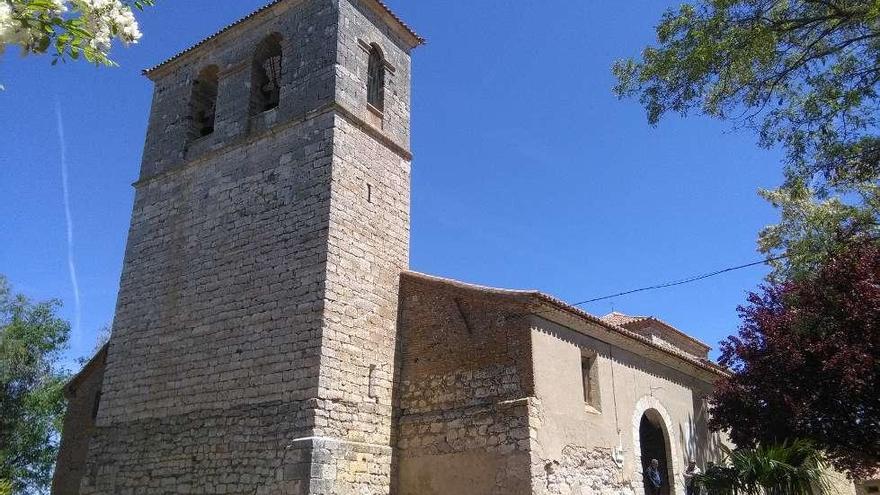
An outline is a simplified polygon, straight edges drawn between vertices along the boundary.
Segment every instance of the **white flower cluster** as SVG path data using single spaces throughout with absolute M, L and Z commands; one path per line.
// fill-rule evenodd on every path
M 142 36 L 137 22 L 129 6 L 118 0 L 51 0 L 52 5 L 46 14 L 58 15 L 71 11 L 83 19 L 86 29 L 94 36 L 89 42 L 91 48 L 105 54 L 109 51 L 114 37 L 126 44 L 136 43 Z M 36 29 L 32 30 L 23 28 L 16 15 L 21 15 L 28 0 L 0 0 L 0 54 L 6 45 L 14 44 L 28 46 L 45 34 Z
M 12 17 L 12 8 L 6 1 L 0 1 L 0 51 L 2 47 L 9 42 L 13 34 L 14 28 L 14 21 Z
M 33 41 L 34 35 L 26 29 L 22 29 L 14 14 L 17 12 L 14 9 L 15 5 L 10 0 L 0 0 L 0 54 L 6 45 L 17 44 L 24 45 Z
M 93 48 L 104 53 L 108 52 L 114 36 L 126 44 L 136 43 L 142 36 L 137 22 L 130 8 L 118 0 L 72 0 L 75 7 L 82 12 L 83 17 L 87 23 L 87 27 L 94 36 L 90 43 Z

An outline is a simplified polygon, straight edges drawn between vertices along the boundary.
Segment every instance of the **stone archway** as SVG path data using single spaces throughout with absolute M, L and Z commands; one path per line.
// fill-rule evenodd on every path
M 645 468 L 652 458 L 657 458 L 661 465 L 661 471 L 664 483 L 661 495 L 684 495 L 683 480 L 679 479 L 682 468 L 681 461 L 677 454 L 678 450 L 673 437 L 669 434 L 672 430 L 672 421 L 666 409 L 655 396 L 645 396 L 637 403 L 632 420 L 633 430 L 634 462 L 632 467 L 633 479 L 637 495 L 645 494 L 643 473 Z
M 671 495 L 670 480 L 675 481 L 671 462 L 671 453 L 669 447 L 668 435 L 666 434 L 661 415 L 654 409 L 650 409 L 642 415 L 639 431 L 640 453 L 643 473 L 653 460 L 657 459 L 663 483 L 659 495 Z M 644 495 L 650 495 L 646 490 Z

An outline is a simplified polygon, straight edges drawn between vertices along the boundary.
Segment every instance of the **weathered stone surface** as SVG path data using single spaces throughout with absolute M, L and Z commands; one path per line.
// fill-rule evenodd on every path
M 623 329 L 537 292 L 491 289 L 409 272 L 410 200 L 410 55 L 414 37 L 376 0 L 288 0 L 276 3 L 149 73 L 156 84 L 143 162 L 136 193 L 112 337 L 105 356 L 86 367 L 71 398 L 54 493 L 99 495 L 172 494 L 412 495 L 643 494 L 640 421 L 649 415 L 661 433 L 647 436 L 646 445 L 663 435 L 665 443 L 645 452 L 666 452 L 670 493 L 683 494 L 681 470 L 688 455 L 702 464 L 716 458 L 722 437 L 708 433 L 705 399 L 720 371 L 704 361 L 705 347 L 668 326 L 659 342 L 648 328 Z M 254 47 L 278 34 L 283 59 L 279 106 L 253 115 Z M 213 133 L 198 137 L 188 103 L 197 74 L 216 65 L 218 81 Z M 367 105 L 368 51 L 378 45 L 386 68 L 383 112 Z M 90 419 L 97 389 L 103 391 L 96 421 Z
M 86 462 L 90 441 L 95 429 L 95 415 L 101 399 L 101 390 L 105 366 L 106 346 L 101 349 L 65 387 L 64 394 L 69 408 L 64 419 L 60 449 L 55 468 L 55 474 L 52 486 L 52 493 L 58 495 L 75 495 L 79 493 L 80 481 L 85 474 Z
M 192 51 L 150 72 L 155 88 L 141 173 L 138 181 L 112 337 L 103 378 L 104 393 L 81 485 L 82 494 L 155 493 L 388 493 L 391 475 L 392 393 L 399 274 L 408 267 L 409 241 L 409 44 L 382 6 L 359 0 L 292 0 L 275 4 Z M 282 41 L 281 99 L 278 107 L 252 116 L 250 101 L 255 46 L 276 32 Z M 219 68 L 214 132 L 203 137 L 194 135 L 188 103 L 196 76 L 211 64 Z M 366 70 L 368 55 L 361 45 L 379 45 L 388 62 L 385 115 L 366 122 Z

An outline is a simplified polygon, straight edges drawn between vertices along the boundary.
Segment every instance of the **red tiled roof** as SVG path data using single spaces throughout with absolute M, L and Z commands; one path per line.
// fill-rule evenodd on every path
M 387 13 L 396 21 L 410 34 L 418 41 L 418 44 L 424 44 L 426 41 L 426 39 L 419 35 L 390 8 L 384 1 L 380 0 L 373 0 Z
M 142 73 L 146 75 L 181 57 L 190 52 L 221 35 L 229 30 L 287 0 L 273 0 L 262 7 L 235 21 L 209 36 L 156 65 L 143 70 Z M 423 44 L 426 40 L 419 35 L 396 14 L 381 0 L 369 0 L 374 2 L 388 14 L 405 29 L 408 33 L 414 37 L 418 44 Z
M 631 316 L 616 311 L 602 317 L 601 319 L 610 323 L 628 328 L 634 324 L 650 321 L 655 322 L 673 332 L 703 347 L 708 351 L 711 347 L 698 339 L 684 332 L 664 321 L 652 316 Z
M 644 321 L 650 317 L 644 316 L 632 316 L 617 312 L 613 312 L 600 318 L 603 320 L 614 325 L 624 326 L 630 323 Z

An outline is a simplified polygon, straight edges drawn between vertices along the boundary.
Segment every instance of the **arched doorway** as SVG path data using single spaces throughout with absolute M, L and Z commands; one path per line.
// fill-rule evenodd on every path
M 648 409 L 641 417 L 639 425 L 639 441 L 642 473 L 646 473 L 653 459 L 658 460 L 662 483 L 660 495 L 672 495 L 674 491 L 673 485 L 674 481 L 671 450 L 668 436 L 662 416 L 656 409 Z M 645 494 L 650 495 L 647 479 L 645 481 Z

